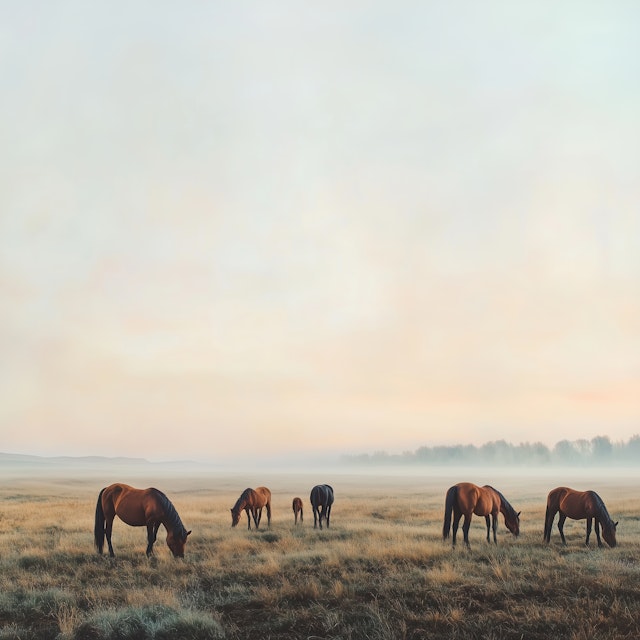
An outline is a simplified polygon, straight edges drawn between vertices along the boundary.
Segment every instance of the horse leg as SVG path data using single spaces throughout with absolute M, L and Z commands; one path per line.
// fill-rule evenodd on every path
M 318 514 L 319 528 L 322 529 L 322 521 L 325 516 L 325 509 L 324 505 L 319 506 Z
M 147 558 L 151 556 L 153 552 L 153 546 L 156 539 L 157 529 L 155 524 L 152 523 L 147 525 L 147 535 L 148 543 L 146 551 Z
M 462 526 L 464 542 L 468 549 L 470 546 L 468 535 L 470 527 L 472 516 L 471 514 L 467 515 L 465 513 L 463 524 Z
M 558 528 L 561 538 L 563 545 L 566 545 L 566 540 L 563 531 L 564 524 L 567 516 L 561 513 L 560 512 L 558 523 Z
M 598 547 L 602 547 L 603 546 L 600 535 L 600 524 L 598 518 L 595 518 L 595 522 L 594 527 L 596 535 L 598 546 Z
M 262 512 L 262 508 L 261 507 L 259 508 L 255 508 L 254 511 L 254 520 L 256 524 L 256 529 L 258 529 L 261 521 Z
M 314 504 L 312 507 L 314 519 L 314 529 L 317 529 L 318 510 L 316 506 Z
M 270 530 L 271 516 L 271 507 L 270 502 L 267 502 L 266 507 L 267 513 L 268 527 Z
M 588 517 L 586 519 L 586 535 L 585 546 L 589 546 L 589 540 L 592 528 L 592 518 Z
M 487 533 L 486 537 L 487 541 L 487 543 L 490 543 L 490 525 L 491 527 L 490 520 L 490 515 L 486 515 L 485 517 Z
M 249 507 L 248 507 L 245 509 L 248 521 L 248 530 L 251 530 L 251 513 Z
M 496 534 L 498 518 L 498 514 L 497 513 L 494 515 L 492 515 L 492 521 L 493 539 L 495 544 L 497 545 L 497 539 Z
M 327 509 L 326 518 L 326 525 L 328 529 L 330 525 L 330 521 L 331 507 L 333 505 L 328 505 Z

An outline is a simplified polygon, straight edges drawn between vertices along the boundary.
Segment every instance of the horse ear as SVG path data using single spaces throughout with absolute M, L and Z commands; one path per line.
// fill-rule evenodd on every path
M 519 518 L 521 513 L 521 511 L 517 513 L 517 517 Z
M 184 537 L 185 541 L 187 538 L 192 532 L 191 530 L 190 530 L 188 531 L 187 531 Z
M 617 520 L 614 524 L 614 528 L 617 528 L 618 522 Z

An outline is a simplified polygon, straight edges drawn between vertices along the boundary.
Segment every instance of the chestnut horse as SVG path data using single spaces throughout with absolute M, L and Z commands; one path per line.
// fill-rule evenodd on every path
M 563 544 L 567 544 L 563 531 L 564 524 L 567 517 L 575 520 L 586 519 L 586 539 L 585 544 L 589 546 L 589 539 L 592 527 L 592 520 L 595 520 L 595 531 L 599 548 L 603 546 L 600 537 L 600 525 L 602 529 L 602 536 L 610 547 L 616 547 L 616 529 L 618 522 L 613 522 L 600 496 L 592 490 L 582 492 L 566 487 L 558 487 L 549 492 L 548 497 L 545 517 L 544 540 L 549 543 L 555 514 L 559 512 L 558 528 Z
M 235 527 L 239 522 L 242 510 L 245 510 L 248 520 L 248 529 L 251 530 L 251 518 L 252 516 L 257 530 L 261 520 L 263 507 L 267 508 L 268 526 L 270 528 L 271 512 L 271 493 L 269 489 L 265 487 L 259 487 L 256 489 L 246 488 L 236 502 L 233 508 L 231 508 L 232 520 L 232 527 Z
M 303 503 L 300 497 L 294 497 L 292 503 L 292 509 L 294 514 L 295 522 L 296 526 L 298 522 L 298 514 L 300 517 L 300 522 L 303 523 Z
M 499 512 L 503 514 L 507 529 L 515 536 L 519 536 L 519 520 L 520 512 L 516 511 L 501 493 L 492 487 L 487 485 L 480 487 L 471 483 L 463 482 L 450 487 L 446 495 L 443 534 L 443 539 L 447 539 L 449 535 L 452 515 L 453 513 L 453 531 L 452 540 L 454 548 L 456 544 L 456 536 L 460 519 L 464 514 L 463 531 L 465 545 L 469 547 L 468 534 L 473 514 L 485 517 L 487 532 L 487 542 L 490 542 L 490 528 L 493 528 L 493 540 L 497 545 L 496 531 Z
M 164 525 L 167 532 L 166 542 L 174 557 L 184 557 L 185 544 L 191 532 L 186 530 L 174 506 L 164 493 L 154 488 L 136 489 L 119 482 L 102 489 L 99 494 L 96 507 L 94 533 L 95 545 L 99 553 L 103 553 L 105 534 L 108 543 L 109 555 L 115 557 L 111 540 L 113 522 L 116 515 L 129 526 L 147 526 L 147 556 L 151 556 L 160 524 Z
M 332 506 L 334 499 L 334 494 L 333 489 L 330 485 L 325 484 L 313 486 L 310 495 L 310 500 L 312 507 L 314 518 L 314 530 L 318 525 L 322 530 L 322 521 L 325 517 L 327 529 L 330 523 L 330 515 Z

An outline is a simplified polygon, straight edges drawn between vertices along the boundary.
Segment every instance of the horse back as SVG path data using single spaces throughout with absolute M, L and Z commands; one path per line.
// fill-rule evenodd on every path
M 271 491 L 266 487 L 262 486 L 254 489 L 255 498 L 255 502 L 254 506 L 258 508 L 263 507 L 271 502 Z
M 323 484 L 325 485 L 317 485 L 313 487 L 310 496 L 310 500 L 313 506 L 316 507 L 323 505 L 327 506 L 332 504 L 334 499 L 333 488 L 329 485 Z
M 116 515 L 126 523 L 132 526 L 145 526 L 149 521 L 161 517 L 162 509 L 157 496 L 158 490 L 152 488 L 146 489 L 137 489 L 123 483 L 115 483 L 105 488 L 102 494 L 102 503 L 105 514 Z
M 503 506 L 503 498 L 502 494 L 490 485 L 479 487 L 478 505 L 476 507 L 476 515 L 487 515 L 501 510 Z
M 549 492 L 547 503 L 548 508 L 559 511 L 566 516 L 572 519 L 577 520 L 595 516 L 598 511 L 598 503 L 597 494 L 591 491 L 580 491 L 567 487 L 558 487 Z
M 578 491 L 569 489 L 563 496 L 560 503 L 560 510 L 571 519 L 580 519 L 598 516 L 600 512 L 601 501 L 595 492 L 591 491 Z

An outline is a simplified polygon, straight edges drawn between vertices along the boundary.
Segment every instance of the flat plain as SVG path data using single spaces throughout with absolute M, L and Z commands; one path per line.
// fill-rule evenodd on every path
M 336 472 L 312 473 L 191 473 L 175 469 L 169 474 L 137 475 L 120 470 L 113 474 L 0 474 L 0 639 L 73 639 L 256 638 L 353 639 L 450 638 L 575 638 L 640 638 L 640 484 L 637 474 L 612 476 L 603 469 L 572 475 L 564 471 L 496 474 L 487 469 L 429 471 L 425 474 L 384 471 L 374 474 Z M 187 528 L 192 530 L 183 560 L 173 558 L 164 542 L 165 532 L 161 527 L 153 558 L 145 557 L 146 531 L 115 520 L 113 537 L 116 559 L 97 555 L 93 545 L 93 521 L 98 490 L 115 481 L 160 488 L 170 497 Z M 450 485 L 463 480 L 496 486 L 522 515 L 520 538 L 510 536 L 500 515 L 497 546 L 486 542 L 484 519 L 475 517 L 470 529 L 471 549 L 442 540 L 444 494 Z M 618 526 L 618 546 L 613 549 L 584 545 L 585 521 L 566 521 L 567 546 L 562 546 L 555 526 L 549 546 L 542 541 L 546 492 L 561 484 L 598 491 Z M 272 525 L 248 532 L 245 515 L 237 528 L 231 529 L 230 508 L 246 486 L 269 485 L 274 496 Z M 308 498 L 312 485 L 332 483 L 336 496 L 330 529 L 315 530 Z M 295 526 L 290 504 L 295 495 L 304 501 L 304 523 Z

